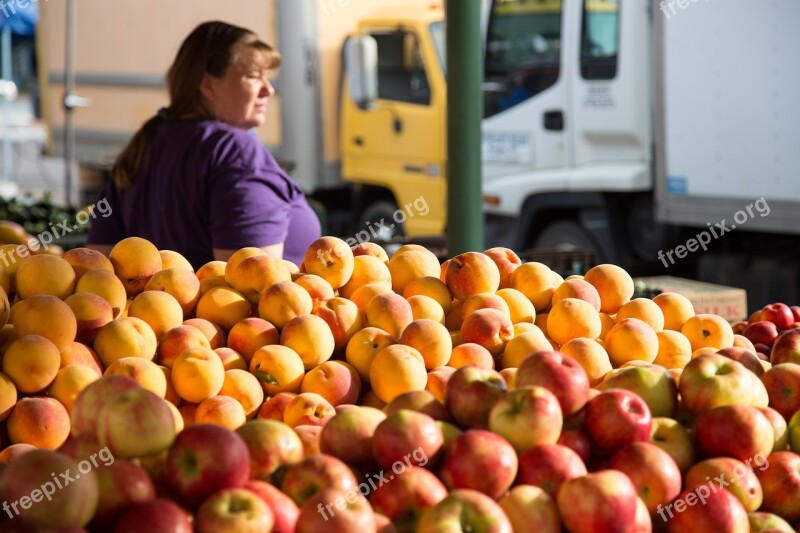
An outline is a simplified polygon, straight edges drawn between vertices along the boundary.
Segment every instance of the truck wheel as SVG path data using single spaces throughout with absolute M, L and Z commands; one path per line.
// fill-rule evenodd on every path
M 540 232 L 534 241 L 533 248 L 548 249 L 553 249 L 561 251 L 573 251 L 579 249 L 592 249 L 597 257 L 598 255 L 598 249 L 587 232 L 578 223 L 568 220 L 559 220 L 548 225 Z
M 372 204 L 364 210 L 359 220 L 357 232 L 366 231 L 370 240 L 383 241 L 388 241 L 394 238 L 404 236 L 404 232 L 403 225 L 395 221 L 394 216 L 398 209 L 396 205 L 390 201 L 379 201 Z

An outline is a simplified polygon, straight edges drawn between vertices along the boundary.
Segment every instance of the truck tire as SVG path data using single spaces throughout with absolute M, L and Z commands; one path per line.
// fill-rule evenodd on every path
M 548 225 L 535 237 L 533 244 L 533 248 L 546 249 L 553 249 L 561 251 L 573 251 L 579 249 L 589 249 L 594 251 L 596 257 L 599 257 L 599 250 L 588 233 L 576 222 L 569 220 L 559 220 Z
M 378 241 L 388 241 L 394 238 L 405 236 L 403 225 L 395 221 L 394 216 L 398 209 L 392 201 L 382 200 L 369 205 L 362 213 L 358 223 L 357 232 L 366 231 L 373 240 Z

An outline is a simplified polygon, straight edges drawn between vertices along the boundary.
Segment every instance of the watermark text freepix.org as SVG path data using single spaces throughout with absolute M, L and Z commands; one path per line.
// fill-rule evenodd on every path
M 70 469 L 60 473 L 51 473 L 52 481 L 46 481 L 38 488 L 33 490 L 29 496 L 25 496 L 13 502 L 3 501 L 2 508 L 11 520 L 21 514 L 20 508 L 24 511 L 30 509 L 34 503 L 39 503 L 45 499 L 52 502 L 52 496 L 59 490 L 79 480 L 81 476 L 89 474 L 93 468 L 99 468 L 98 457 L 104 466 L 109 467 L 114 463 L 115 459 L 107 446 L 90 455 L 89 459 L 84 459 L 78 463 L 78 473 L 71 473 Z
M 699 247 L 705 251 L 713 239 L 717 239 L 729 232 L 736 229 L 737 225 L 743 225 L 749 220 L 756 217 L 753 211 L 754 208 L 762 218 L 770 215 L 770 208 L 763 196 L 753 203 L 749 204 L 743 209 L 736 212 L 733 217 L 736 224 L 727 224 L 725 219 L 723 219 L 712 226 L 712 223 L 707 223 L 709 230 L 705 230 L 697 234 L 696 237 L 688 240 L 685 245 L 680 245 L 666 252 L 659 250 L 658 257 L 666 269 L 675 264 L 674 254 L 679 260 L 687 257 L 688 253 L 697 251 Z
M 16 15 L 18 9 L 23 11 L 33 5 L 37 4 L 40 0 L 0 0 L 0 13 L 1 11 L 6 19 Z
M 662 0 L 659 5 L 660 10 L 663 12 L 667 19 L 669 19 L 673 16 L 679 14 L 675 6 L 681 10 L 685 10 L 689 8 L 691 4 L 700 2 L 700 0 Z M 703 1 L 709 1 L 707 0 L 701 0 Z
M 112 214 L 112 208 L 105 197 L 98 202 L 78 212 L 75 217 L 77 224 L 70 226 L 69 221 L 63 220 L 57 224 L 50 223 L 50 229 L 44 231 L 37 236 L 30 238 L 25 244 L 21 244 L 9 251 L 4 249 L 0 250 L 0 258 L 6 268 L 21 258 L 29 257 L 31 251 L 35 252 L 42 248 L 47 250 L 52 243 L 57 239 L 75 230 L 80 226 L 85 224 L 97 217 L 98 213 L 105 219 Z

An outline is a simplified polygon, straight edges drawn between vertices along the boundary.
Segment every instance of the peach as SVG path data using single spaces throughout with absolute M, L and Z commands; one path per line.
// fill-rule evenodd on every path
M 413 321 L 413 313 L 410 304 L 401 296 L 393 292 L 387 292 L 373 297 L 367 304 L 365 308 L 366 321 L 368 326 L 380 328 L 396 338 L 400 336 L 405 328 Z
M 345 404 L 356 404 L 361 394 L 361 380 L 356 369 L 347 363 L 340 361 L 327 361 L 308 371 L 301 383 L 301 393 L 315 393 L 320 395 L 334 406 Z
M 601 311 L 605 313 L 612 314 L 616 313 L 619 308 L 630 300 L 634 292 L 634 284 L 632 278 L 625 270 L 618 266 L 610 264 L 602 264 L 591 268 L 584 276 L 584 279 L 595 287 L 600 296 L 601 302 Z
M 113 266 L 115 274 L 122 282 L 128 296 L 132 297 L 143 291 L 147 283 L 154 274 L 162 269 L 161 255 L 158 250 L 150 241 L 137 237 L 128 237 L 118 242 L 109 253 L 109 259 Z
M 449 290 L 455 299 L 465 301 L 471 296 L 481 293 L 494 293 L 498 290 L 500 282 L 500 273 L 496 264 L 491 258 L 484 254 L 476 252 L 466 252 L 456 256 L 450 260 L 445 273 L 445 281 Z
M 536 262 L 530 262 L 522 265 L 515 270 L 512 275 L 510 281 L 510 287 L 518 290 L 524 294 L 532 303 L 537 313 L 541 313 L 550 305 L 556 286 L 555 281 L 556 281 L 550 268 L 543 264 Z
M 384 248 L 377 244 L 372 242 L 362 242 L 351 248 L 355 258 L 356 257 L 366 255 L 375 257 L 384 262 L 388 262 L 389 258 Z
M 153 275 L 145 287 L 145 291 L 163 291 L 175 298 L 183 312 L 183 318 L 186 318 L 194 312 L 201 296 L 200 286 L 201 282 L 193 272 L 184 268 L 175 267 L 162 270 Z
M 15 281 L 16 292 L 22 300 L 35 295 L 51 295 L 63 299 L 73 293 L 76 282 L 75 272 L 70 264 L 61 257 L 49 255 L 34 255 L 22 261 L 16 274 Z
M 540 330 L 533 322 L 520 322 L 514 324 L 514 337 L 515 337 L 521 334 L 533 331 Z
M 481 309 L 472 313 L 464 319 L 460 330 L 461 340 L 466 343 L 474 342 L 486 348 L 494 357 L 498 357 L 504 350 L 507 342 L 513 338 L 513 325 L 508 317 L 494 309 Z
M 601 303 L 600 296 L 596 288 L 584 279 L 573 278 L 566 280 L 558 286 L 553 294 L 552 305 L 555 305 L 557 302 L 567 298 L 575 298 L 589 302 L 599 313 L 601 309 Z
M 362 314 L 363 319 L 366 320 L 366 314 L 365 312 L 367 304 L 376 296 L 380 294 L 393 293 L 390 287 L 383 284 L 377 283 L 375 284 L 368 284 L 363 286 L 358 289 L 351 295 L 350 300 L 357 305 Z
M 599 315 L 601 322 L 602 327 L 600 337 L 599 335 L 599 340 L 604 340 L 608 332 L 612 329 L 615 324 L 615 320 L 610 315 L 601 312 Z
M 171 376 L 175 390 L 183 400 L 193 403 L 199 403 L 206 399 L 217 395 L 221 389 L 224 382 L 224 368 L 221 360 L 217 354 L 212 350 L 204 348 L 192 348 L 179 355 L 174 362 Z
M 78 342 L 73 342 L 64 350 L 60 354 L 60 369 L 72 364 L 86 366 L 92 369 L 99 378 L 103 373 L 103 367 L 101 361 L 94 350 L 83 344 Z
M 428 374 L 425 389 L 433 394 L 436 399 L 443 404 L 445 400 L 445 392 L 447 383 L 451 376 L 455 373 L 456 369 L 450 366 L 444 366 L 431 370 Z
M 57 399 L 42 397 L 30 397 L 19 400 L 7 420 L 7 429 L 10 440 L 13 444 L 23 443 L 50 450 L 57 450 L 66 440 L 70 433 L 70 417 L 65 407 Z
M 200 318 L 185 319 L 182 325 L 191 326 L 202 332 L 208 341 L 212 350 L 226 346 L 226 334 L 220 326 L 212 322 L 212 321 Z
M 302 274 L 294 280 L 295 283 L 306 290 L 311 297 L 312 301 L 312 307 L 318 304 L 319 302 L 327 300 L 335 296 L 334 290 L 326 280 L 319 276 L 311 274 Z
M 293 349 L 302 358 L 306 371 L 330 359 L 335 349 L 335 339 L 326 321 L 317 316 L 309 314 L 299 316 L 291 320 L 286 324 L 281 333 L 281 344 Z
M 196 316 L 210 321 L 220 326 L 223 330 L 227 332 L 238 322 L 250 316 L 252 310 L 250 302 L 239 292 L 231 288 L 225 287 L 214 287 L 207 292 L 201 297 L 196 309 Z
M 263 249 L 255 247 L 244 247 L 234 252 L 225 264 L 224 275 L 225 280 L 232 288 L 234 277 L 235 279 L 234 271 L 238 266 L 242 262 L 247 258 L 259 256 L 266 256 L 267 254 Z M 217 267 L 214 267 L 216 272 Z
M 91 344 L 100 328 L 113 320 L 114 314 L 111 305 L 103 298 L 96 294 L 85 292 L 73 294 L 66 298 L 65 302 L 71 309 L 76 319 L 76 339 L 80 342 Z
M 256 418 L 274 420 L 282 422 L 284 421 L 284 412 L 290 401 L 297 396 L 297 394 L 285 392 L 281 392 L 265 401 L 260 407 Z
M 418 350 L 412 347 L 400 344 L 395 344 L 387 347 L 376 354 L 370 366 L 370 382 L 375 393 L 382 401 L 388 403 L 401 394 L 414 390 L 424 390 L 427 382 L 427 375 L 424 359 Z
M 647 323 L 657 332 L 664 329 L 665 319 L 664 315 L 661 309 L 653 300 L 646 298 L 636 298 L 622 305 L 617 312 L 615 318 L 617 322 L 626 318 L 637 318 Z
M 690 342 L 684 335 L 677 331 L 666 329 L 657 332 L 659 347 L 657 356 L 653 362 L 667 369 L 678 368 L 682 368 L 692 359 L 692 351 Z
M 447 365 L 453 350 L 451 337 L 447 329 L 439 322 L 429 319 L 412 321 L 405 329 L 398 340 L 400 344 L 406 345 L 414 348 L 422 355 L 427 371 L 437 367 Z
M 313 309 L 313 303 L 310 295 L 303 287 L 292 281 L 281 281 L 268 288 L 261 297 L 258 304 L 259 316 L 275 325 L 279 329 L 283 329 L 287 322 L 298 316 L 309 314 Z
M 602 331 L 602 326 L 598 312 L 589 302 L 575 298 L 566 298 L 556 303 L 548 314 L 547 329 L 548 336 L 558 344 L 561 345 L 575 338 L 582 337 L 597 339 Z
M 287 404 L 284 411 L 284 422 L 292 428 L 302 425 L 307 425 L 322 426 L 331 418 L 336 414 L 335 408 L 323 397 L 315 393 L 308 392 L 299 394 L 291 399 Z
M 34 393 L 42 390 L 52 383 L 59 371 L 61 359 L 57 348 L 47 339 L 38 335 L 23 335 L 9 345 L 2 359 L 2 372 L 10 378 L 19 392 L 26 393 Z
M 445 321 L 445 313 L 443 309 L 435 299 L 422 295 L 414 295 L 406 298 L 410 305 L 412 310 L 412 316 L 413 320 L 426 319 L 434 320 L 444 325 Z
M 76 283 L 75 293 L 79 293 L 86 292 L 95 294 L 105 299 L 111 306 L 114 318 L 119 318 L 125 309 L 127 300 L 127 296 L 124 285 L 114 273 L 101 269 L 87 271 Z
M 202 331 L 192 326 L 180 325 L 171 329 L 165 333 L 158 344 L 157 351 L 157 359 L 158 363 L 168 368 L 172 368 L 174 360 L 183 352 L 191 348 L 211 348 L 209 341 Z
M 83 247 L 79 247 L 66 251 L 62 257 L 72 267 L 77 281 L 88 271 L 102 269 L 113 273 L 114 269 L 109 259 L 99 251 Z
M 519 290 L 512 288 L 502 288 L 495 293 L 504 300 L 508 306 L 511 320 L 514 324 L 527 322 L 532 324 L 535 320 L 536 312 L 535 308 L 530 300 Z
M 362 323 L 362 319 L 361 314 L 356 304 L 345 298 L 339 297 L 335 297 L 315 305 L 312 314 L 322 318 L 327 324 L 334 337 L 335 345 L 335 351 L 339 352 L 345 349 L 350 339 L 355 333 L 361 329 Z
M 238 369 L 232 369 L 225 372 L 224 382 L 219 394 L 231 397 L 238 401 L 244 409 L 245 414 L 248 419 L 255 417 L 264 400 L 264 392 L 257 378 L 252 374 L 246 370 Z
M 391 276 L 391 287 L 396 293 L 403 294 L 405 288 L 408 283 L 415 279 L 438 275 L 440 268 L 439 261 L 433 253 L 424 249 L 413 249 L 409 248 L 404 250 L 402 248 L 393 255 L 389 261 L 388 266 Z
M 617 322 L 607 335 L 605 341 L 605 346 L 613 366 L 618 367 L 632 360 L 640 360 L 651 364 L 659 353 L 659 339 L 654 329 L 644 321 L 634 318 L 627 318 Z
M 18 395 L 17 390 L 12 380 L 4 374 L 0 373 L 0 423 L 7 418 L 17 401 Z
M 8 220 L 0 220 L 0 242 L 16 245 L 27 243 L 30 237 L 25 229 L 21 224 Z
M 51 341 L 60 352 L 75 340 L 77 329 L 77 321 L 69 305 L 52 295 L 36 295 L 21 301 L 14 306 L 13 319 L 14 330 L 18 336 L 29 335 L 40 335 Z
M 12 444 L 0 451 L 0 463 L 10 464 L 11 463 L 25 453 L 36 449 L 38 448 L 29 444 L 19 443 L 21 444 Z
M 215 277 L 225 279 L 225 271 L 227 264 L 225 261 L 213 260 L 201 266 L 196 272 L 197 279 L 203 282 L 203 280 Z
M 502 354 L 501 365 L 502 368 L 518 368 L 528 356 L 540 351 L 551 351 L 552 347 L 542 331 L 538 328 L 530 332 L 523 333 L 515 337 L 508 342 Z
M 402 295 L 407 299 L 417 295 L 430 297 L 436 301 L 446 313 L 450 310 L 452 299 L 452 295 L 444 282 L 435 276 L 425 276 L 410 280 L 405 286 Z
M 684 323 L 690 318 L 695 315 L 694 307 L 690 300 L 681 294 L 672 292 L 665 292 L 655 296 L 652 300 L 661 310 L 664 317 L 664 329 L 676 331 L 680 331 Z
M 748 338 L 743 335 L 738 334 L 734 334 L 734 342 L 733 346 L 743 348 L 748 350 L 752 352 L 756 352 L 755 346 Z
M 463 324 L 462 314 L 463 302 L 459 300 L 453 300 L 451 304 L 450 310 L 446 312 L 445 319 L 445 325 L 449 331 L 460 331 L 461 327 Z
M 213 350 L 219 355 L 225 370 L 236 369 L 246 370 L 248 367 L 248 362 L 241 354 L 230 348 L 222 347 Z
M 104 376 L 111 375 L 119 375 L 128 377 L 134 380 L 142 387 L 152 392 L 161 398 L 165 397 L 167 389 L 166 376 L 159 366 L 152 361 L 139 357 L 125 357 L 116 360 L 105 369 Z
M 573 339 L 562 345 L 560 351 L 564 354 L 576 360 L 584 370 L 589 378 L 590 386 L 594 387 L 603 381 L 604 376 L 612 371 L 612 367 L 609 356 L 605 349 L 595 340 L 581 337 Z
M 481 293 L 470 296 L 463 304 L 461 310 L 461 315 L 462 321 L 471 313 L 480 309 L 496 309 L 506 316 L 511 320 L 511 316 L 509 307 L 505 300 L 500 296 L 494 293 Z
M 481 345 L 474 343 L 463 343 L 453 348 L 449 359 L 446 366 L 456 369 L 469 365 L 473 365 L 490 369 L 494 369 L 494 359 L 489 351 Z
M 87 386 L 100 378 L 92 368 L 84 365 L 68 365 L 58 371 L 56 377 L 49 387 L 47 391 L 48 396 L 55 398 L 63 404 L 70 413 L 75 400 L 80 392 Z
M 140 357 L 150 360 L 154 358 L 157 346 L 157 342 L 154 332 L 147 323 L 137 317 L 123 317 L 110 322 L 98 331 L 93 345 L 104 366 L 107 367 L 116 360 L 126 357 Z
M 348 282 L 353 273 L 354 267 L 354 256 L 352 251 L 343 240 L 335 237 L 326 236 L 316 240 L 308 247 L 303 258 L 303 263 L 306 273 L 318 275 L 323 278 L 335 289 L 342 287 Z
M 281 258 L 265 255 L 257 255 L 243 259 L 226 279 L 231 278 L 227 281 L 232 287 L 244 295 L 251 304 L 257 305 L 263 293 L 276 283 L 291 281 L 291 273 Z
M 272 396 L 284 392 L 298 392 L 305 373 L 305 367 L 303 361 L 298 353 L 290 347 L 275 344 L 264 346 L 255 352 L 249 366 L 249 370 L 258 381 L 266 394 Z
M 164 399 L 175 407 L 181 403 L 181 399 L 175 390 L 173 384 L 172 385 L 171 370 L 163 365 L 157 365 L 164 375 L 166 383 L 166 391 L 164 395 Z
M 710 347 L 718 349 L 728 348 L 733 346 L 734 338 L 733 330 L 729 322 L 717 315 L 709 314 L 698 314 L 689 318 L 684 324 L 681 329 L 681 333 L 689 339 L 693 350 L 696 350 L 703 347 Z
M 183 320 L 183 310 L 177 300 L 167 292 L 152 290 L 146 290 L 136 296 L 129 307 L 127 316 L 141 319 L 148 324 L 156 336 L 158 342 L 168 330 L 180 326 Z
M 383 283 L 390 287 L 392 283 L 392 275 L 387 265 L 382 261 L 374 256 L 366 255 L 354 257 L 354 267 L 352 275 L 345 285 L 339 288 L 339 295 L 345 298 L 349 298 L 355 290 L 364 285 L 371 283 Z
M 379 328 L 371 327 L 366 327 L 353 335 L 348 343 L 346 347 L 345 354 L 346 361 L 355 368 L 364 383 L 369 383 L 369 368 L 376 354 L 386 347 L 396 343 L 396 339 L 391 335 Z
M 510 288 L 510 280 L 512 273 L 523 263 L 518 255 L 513 251 L 504 247 L 496 247 L 485 250 L 484 254 L 494 261 L 500 274 L 500 282 L 499 289 Z
M 194 273 L 194 269 L 190 262 L 180 253 L 172 250 L 159 250 L 159 254 L 162 262 L 161 270 L 164 270 L 172 268 L 179 268 Z
M 268 321 L 261 318 L 249 317 L 235 324 L 228 335 L 227 347 L 234 350 L 243 356 L 248 364 L 254 353 L 261 347 L 268 345 L 278 344 L 280 339 L 280 334 L 275 326 Z
M 236 400 L 228 396 L 218 395 L 202 401 L 197 407 L 195 414 L 195 423 L 203 423 L 219 425 L 233 431 L 237 429 L 246 422 L 246 417 L 244 407 Z

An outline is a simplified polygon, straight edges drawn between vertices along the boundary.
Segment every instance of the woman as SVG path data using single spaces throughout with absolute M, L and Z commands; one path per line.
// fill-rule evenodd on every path
M 320 234 L 320 224 L 299 186 L 279 168 L 274 159 L 248 130 L 264 124 L 268 99 L 275 93 L 267 74 L 281 63 L 280 55 L 248 30 L 218 21 L 201 24 L 184 41 L 167 75 L 170 105 L 144 124 L 119 156 L 104 194 L 113 210 L 108 218 L 94 220 L 86 243 L 91 247 L 108 254 L 113 244 L 126 237 L 137 236 L 148 239 L 160 249 L 174 250 L 184 255 L 196 268 L 211 260 L 227 260 L 234 251 L 245 246 L 262 247 L 267 253 L 299 264 L 306 249 Z

